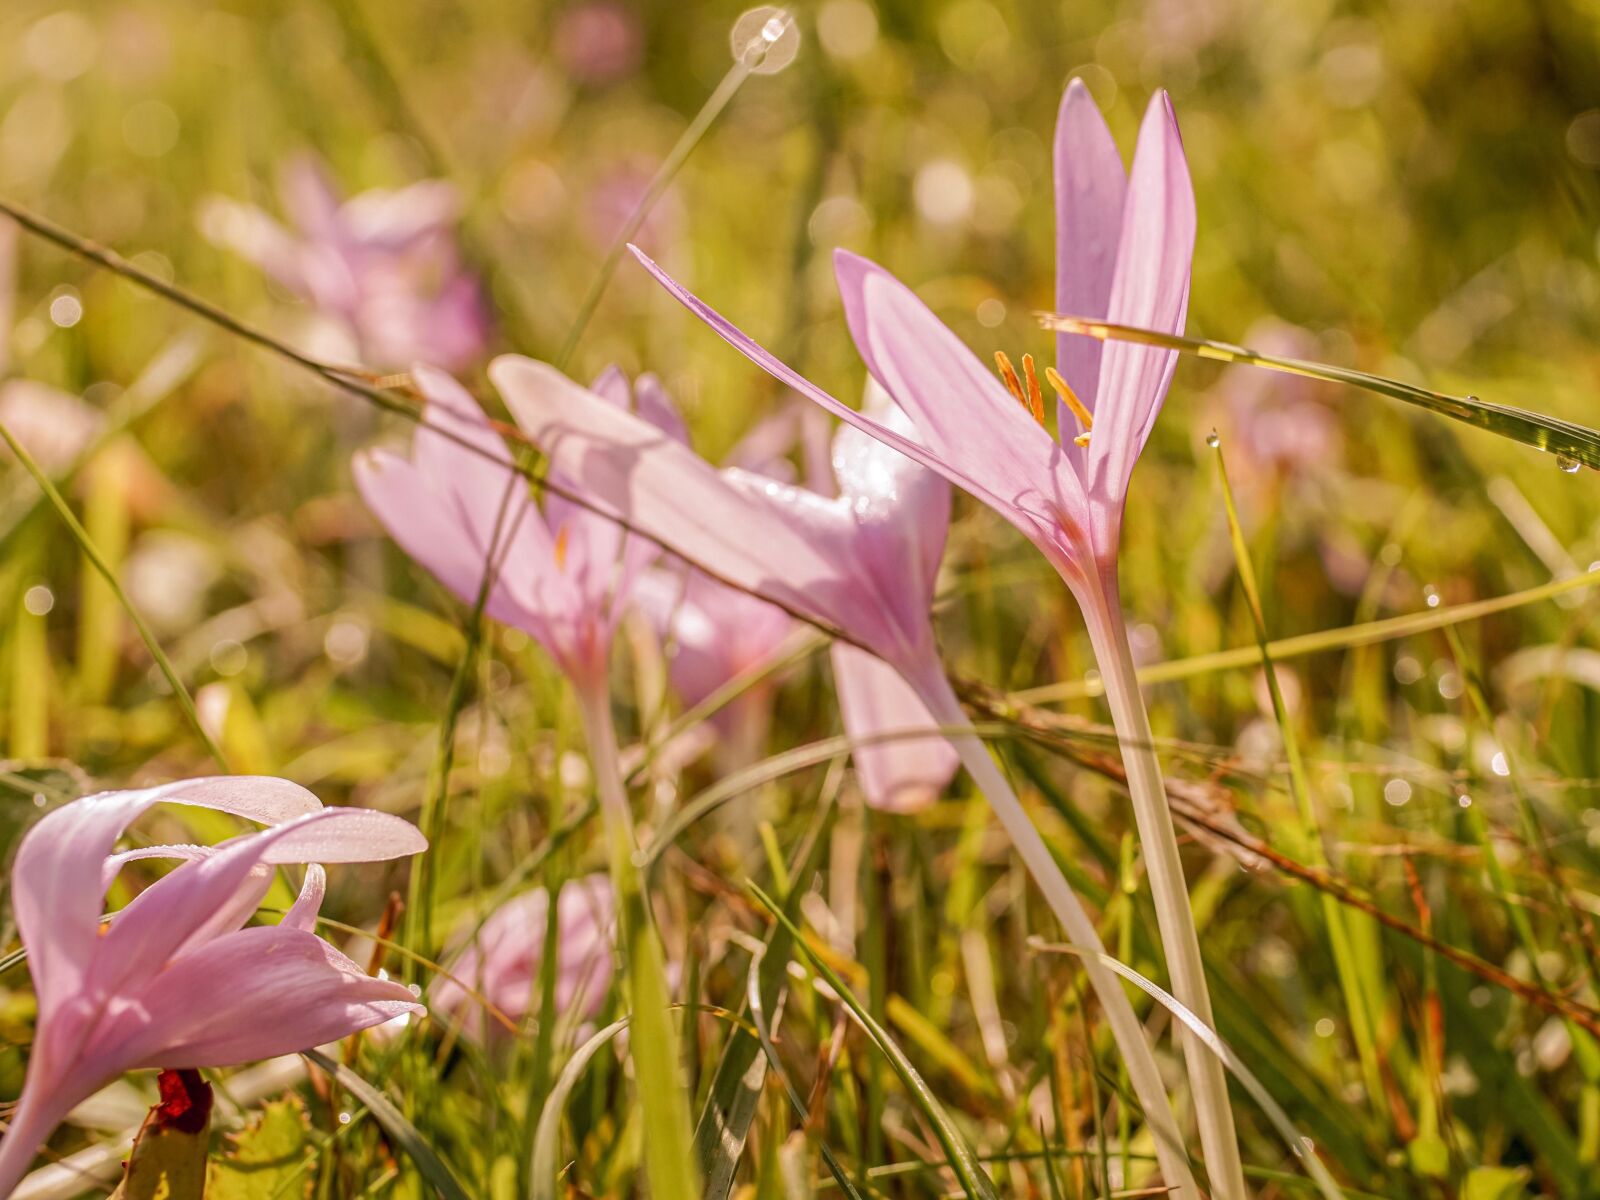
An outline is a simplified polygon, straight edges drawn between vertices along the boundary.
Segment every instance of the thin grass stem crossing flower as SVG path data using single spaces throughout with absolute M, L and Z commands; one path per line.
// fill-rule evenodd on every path
M 870 372 L 913 420 L 915 437 L 848 407 L 787 367 L 636 250 L 641 261 L 676 298 L 752 361 L 828 410 L 949 479 L 1004 516 L 1048 558 L 1079 603 L 1098 660 L 1119 738 L 1174 993 L 1207 1024 L 1212 1010 L 1174 830 L 1133 662 L 1118 590 L 1117 559 L 1124 508 L 1133 469 L 1162 405 L 1178 356 L 1171 349 L 1059 334 L 1057 348 L 1058 431 L 1083 427 L 1083 435 L 1057 440 L 1043 422 L 1035 369 L 1026 358 L 1022 378 L 1002 355 L 999 381 L 912 291 L 883 268 L 852 253 L 837 251 L 835 265 L 850 333 Z M 1143 121 L 1131 172 L 1126 171 L 1108 128 L 1081 81 L 1073 81 L 1062 97 L 1055 140 L 1058 310 L 1176 333 L 1184 328 L 1196 225 L 1194 197 L 1175 117 L 1165 93 L 1153 97 Z M 1206 1162 L 1218 1196 L 1244 1197 L 1245 1190 L 1224 1068 L 1187 1028 L 1182 1035 Z
M 0 1196 L 10 1195 L 41 1144 L 72 1108 L 126 1071 L 230 1066 L 316 1047 L 400 1016 L 425 1011 L 407 987 L 369 974 L 313 932 L 326 885 L 322 863 L 372 862 L 408 856 L 427 848 L 421 833 L 399 816 L 364 809 L 324 808 L 312 793 L 286 780 L 263 777 L 218 777 L 84 797 L 52 811 L 27 832 L 16 855 L 11 884 L 15 914 L 38 999 L 38 1020 L 22 1095 L 0 1146 Z M 227 812 L 270 827 L 214 846 L 160 845 L 113 853 L 115 844 L 130 823 L 161 801 Z M 103 923 L 104 895 L 127 862 L 153 858 L 181 863 Z M 277 925 L 245 927 L 270 888 L 275 865 L 308 864 L 300 896 Z

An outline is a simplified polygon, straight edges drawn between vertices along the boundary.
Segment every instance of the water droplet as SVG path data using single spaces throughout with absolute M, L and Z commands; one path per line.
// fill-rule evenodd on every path
M 754 74 L 773 74 L 782 70 L 795 60 L 800 46 L 799 26 L 788 11 L 774 6 L 761 6 L 746 11 L 735 22 L 730 39 L 733 59 L 746 65 Z
M 1206 442 L 1207 446 L 1213 449 L 1219 448 L 1221 439 L 1217 432 L 1214 428 L 1206 437 Z
M 1566 455 L 1557 455 L 1557 466 L 1563 473 L 1574 474 L 1580 470 L 1582 464 L 1578 460 Z
M 1427 607 L 1432 608 L 1437 608 L 1441 602 L 1441 598 L 1438 592 L 1431 584 L 1424 588 L 1424 596 Z

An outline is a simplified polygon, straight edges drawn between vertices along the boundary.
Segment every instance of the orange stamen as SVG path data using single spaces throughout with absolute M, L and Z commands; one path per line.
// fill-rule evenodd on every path
M 1044 376 L 1084 428 L 1085 432 L 1076 436 L 1073 441 L 1080 446 L 1087 445 L 1093 422 L 1092 413 L 1056 369 L 1047 367 Z
M 1036 421 L 1042 426 L 1044 425 L 1044 412 L 1042 391 L 1037 377 L 1034 357 L 1030 354 L 1023 354 L 1022 363 L 1027 386 L 1027 407 Z
M 1002 380 L 1008 391 L 1026 408 L 1028 407 L 1026 396 L 1023 390 L 1022 383 L 1011 361 L 1004 351 L 997 350 L 994 354 L 994 360 Z
M 570 526 L 564 524 L 559 531 L 555 540 L 553 549 L 555 562 L 559 570 L 564 570 L 566 561 L 570 530 Z

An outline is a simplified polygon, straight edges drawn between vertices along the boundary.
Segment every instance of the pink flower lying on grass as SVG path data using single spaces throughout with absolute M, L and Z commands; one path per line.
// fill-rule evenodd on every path
M 466 990 L 471 988 L 513 1021 L 522 1022 L 535 1002 L 547 928 L 549 902 L 547 889 L 537 888 L 507 901 L 492 913 L 449 966 L 450 978 L 440 978 L 429 991 L 429 1002 L 436 1015 L 454 1014 L 470 1034 L 482 1040 L 486 1029 L 493 1031 L 502 1027 L 484 1015 L 480 1001 Z M 614 892 L 608 876 L 597 874 L 569 881 L 561 888 L 557 905 L 558 935 L 555 1004 L 558 1015 L 591 1018 L 600 1011 L 615 970 L 612 950 L 616 918 Z
M 482 357 L 489 337 L 489 315 L 478 280 L 463 266 L 452 229 L 461 212 L 456 189 L 443 181 L 426 181 L 395 190 L 375 189 L 342 201 L 319 160 L 306 154 L 287 162 L 280 176 L 280 202 L 293 228 L 285 228 L 261 209 L 223 198 L 211 198 L 201 212 L 201 228 L 209 239 L 256 264 L 281 285 L 342 326 L 355 343 L 354 351 L 374 366 L 397 367 L 419 359 L 449 369 L 467 366 Z
M 73 1107 L 128 1070 L 231 1066 L 318 1046 L 421 1008 L 406 986 L 372 977 L 313 932 L 326 881 L 321 863 L 380 861 L 415 854 L 427 847 L 421 833 L 398 816 L 362 809 L 324 808 L 310 792 L 285 780 L 263 777 L 219 777 L 81 798 L 49 813 L 27 832 L 16 855 L 11 882 L 14 909 L 38 1001 L 38 1020 L 22 1094 L 0 1146 L 0 1195 L 9 1195 L 44 1140 Z M 112 853 L 126 827 L 159 801 L 223 811 L 271 826 L 211 847 L 168 844 Z M 150 858 L 178 859 L 181 863 L 102 924 L 104 895 L 125 862 Z M 299 898 L 278 925 L 246 927 L 270 886 L 274 866 L 309 863 Z

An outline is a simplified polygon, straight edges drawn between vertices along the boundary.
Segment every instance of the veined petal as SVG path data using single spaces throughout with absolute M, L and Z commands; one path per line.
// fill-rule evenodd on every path
M 926 464 L 991 507 L 1049 554 L 1068 553 L 1075 539 L 1066 532 L 1087 527 L 1089 509 L 1076 469 L 1050 435 L 1005 390 L 1002 385 L 910 289 L 884 269 L 858 256 L 835 252 L 836 269 L 853 338 L 876 379 L 914 423 L 922 443 L 936 453 Z
M 969 479 L 929 446 L 921 445 L 865 414 L 843 403 L 777 359 L 736 326 L 674 279 L 637 247 L 630 247 L 636 258 L 666 289 L 681 304 L 710 327 L 713 332 L 755 364 L 786 385 L 846 422 L 897 449 L 913 460 L 938 472 L 958 485 L 991 502 L 979 481 Z
M 291 863 L 381 861 L 425 850 L 427 840 L 408 822 L 394 815 L 365 809 L 327 808 L 219 846 L 209 858 L 186 864 L 149 887 L 117 914 L 94 950 L 94 959 L 82 982 L 85 996 L 110 997 L 163 970 L 173 958 L 196 952 L 199 947 L 240 927 L 254 912 L 270 884 L 270 866 Z
M 1128 179 L 1117 146 L 1094 100 L 1081 79 L 1073 79 L 1066 89 L 1059 108 L 1054 147 L 1056 234 L 1056 309 L 1063 314 L 1104 317 L 1113 287 Z M 1101 367 L 1102 343 L 1094 339 L 1062 333 L 1058 335 L 1058 370 L 1085 404 L 1093 410 Z M 1061 431 L 1076 429 L 1076 420 L 1064 405 L 1059 405 Z
M 1179 334 L 1184 328 L 1196 226 L 1195 201 L 1176 120 L 1166 93 L 1158 93 L 1151 101 L 1142 124 L 1127 194 L 1115 279 L 1106 314 L 1108 320 Z M 1101 365 L 1095 426 L 1085 458 L 1088 486 L 1105 521 L 1118 521 L 1129 479 L 1165 396 L 1178 357 L 1175 351 L 1125 342 L 1112 342 L 1105 347 Z M 1100 554 L 1111 553 L 1111 547 L 1101 545 Z
M 959 757 L 948 741 L 938 735 L 920 738 L 898 739 L 853 747 L 851 752 L 867 805 L 881 811 L 909 813 L 929 807 L 952 779 L 959 765 Z M 835 642 L 830 651 L 844 730 L 853 740 L 922 728 L 937 729 L 937 723 L 918 696 L 893 667 L 853 646 Z
M 908 287 L 880 266 L 858 255 L 836 250 L 835 269 L 851 334 L 870 372 L 914 423 L 922 443 L 939 456 L 952 480 L 1002 511 L 1015 508 L 1015 498 L 1037 488 L 1037 475 L 1047 467 L 1052 439 L 1006 390 L 1000 381 Z
M 544 449 L 564 478 L 575 482 L 599 509 L 623 521 L 718 578 L 837 627 L 860 626 L 859 611 L 876 607 L 839 565 L 849 524 L 841 509 L 824 516 L 825 500 L 769 492 L 783 487 L 770 480 L 719 473 L 689 449 L 632 414 L 595 402 L 589 393 L 548 365 L 505 355 L 491 365 L 490 374 L 523 430 Z
M 404 985 L 367 976 L 360 967 L 313 933 L 279 925 L 248 928 L 221 938 L 175 961 L 108 1016 L 85 1052 L 114 1073 L 145 1067 L 181 1068 L 236 1065 L 318 1046 L 404 1014 L 425 1011 Z

